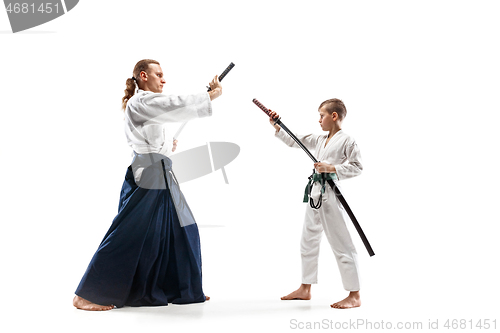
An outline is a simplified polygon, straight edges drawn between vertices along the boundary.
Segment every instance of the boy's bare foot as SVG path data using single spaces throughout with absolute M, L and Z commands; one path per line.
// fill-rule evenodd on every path
M 210 297 L 209 296 L 205 296 L 205 301 L 211 300 L 210 299 Z
M 309 284 L 301 284 L 301 286 L 296 290 L 289 294 L 289 295 L 281 297 L 281 300 L 310 300 L 311 298 L 311 293 L 310 288 L 311 290 L 311 285 Z
M 356 292 L 350 292 L 349 296 L 339 302 L 337 302 L 331 305 L 332 308 L 344 309 L 358 307 L 361 305 L 360 294 L 359 296 L 359 291 L 354 291 Z
M 112 305 L 101 305 L 93 303 L 87 300 L 82 298 L 79 296 L 75 296 L 73 300 L 73 305 L 77 308 L 82 310 L 95 311 L 104 311 L 113 309 L 115 307 Z

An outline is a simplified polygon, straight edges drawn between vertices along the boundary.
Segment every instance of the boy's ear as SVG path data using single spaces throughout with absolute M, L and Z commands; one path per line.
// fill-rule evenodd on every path
M 337 121 L 339 118 L 337 112 L 333 112 L 332 115 L 332 117 L 333 121 Z

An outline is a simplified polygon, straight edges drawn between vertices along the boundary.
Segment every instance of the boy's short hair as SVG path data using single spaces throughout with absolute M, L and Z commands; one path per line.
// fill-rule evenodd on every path
M 321 104 L 318 109 L 318 110 L 322 108 L 324 106 L 326 106 L 326 110 L 330 115 L 334 112 L 336 112 L 340 120 L 342 121 L 345 117 L 347 113 L 346 108 L 342 100 L 335 98 L 331 99 L 329 99 L 321 103 Z

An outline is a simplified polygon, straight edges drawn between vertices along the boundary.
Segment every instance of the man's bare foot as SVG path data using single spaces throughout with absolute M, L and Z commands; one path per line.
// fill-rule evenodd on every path
M 337 302 L 331 305 L 332 308 L 344 309 L 358 307 L 362 304 L 361 303 L 360 296 L 358 291 L 353 292 L 351 291 L 348 297 L 339 302 Z
M 301 284 L 301 286 L 296 290 L 289 294 L 289 295 L 281 297 L 281 300 L 310 300 L 311 298 L 311 293 L 310 288 L 311 290 L 311 284 Z
M 95 311 L 104 311 L 113 309 L 115 307 L 112 305 L 99 305 L 91 302 L 78 296 L 75 296 L 73 300 L 73 305 L 77 308 L 82 310 Z
M 210 299 L 210 297 L 209 296 L 205 296 L 205 301 L 211 300 Z

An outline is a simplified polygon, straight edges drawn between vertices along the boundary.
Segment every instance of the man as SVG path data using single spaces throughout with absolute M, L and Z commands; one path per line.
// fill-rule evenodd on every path
M 134 151 L 134 160 L 127 170 L 120 196 L 119 212 L 94 255 L 75 293 L 73 305 L 82 310 L 100 311 L 125 306 L 156 306 L 170 303 L 181 304 L 204 302 L 210 298 L 204 295 L 202 288 L 201 257 L 199 234 L 195 220 L 176 181 L 171 168 L 171 161 L 168 157 L 176 146 L 168 127 L 169 123 L 186 121 L 212 115 L 211 101 L 222 94 L 222 88 L 217 76 L 209 83 L 211 91 L 185 96 L 162 95 L 165 78 L 159 63 L 154 60 L 146 59 L 138 62 L 134 68 L 132 78 L 127 79 L 122 105 L 125 112 L 125 132 L 128 143 Z

